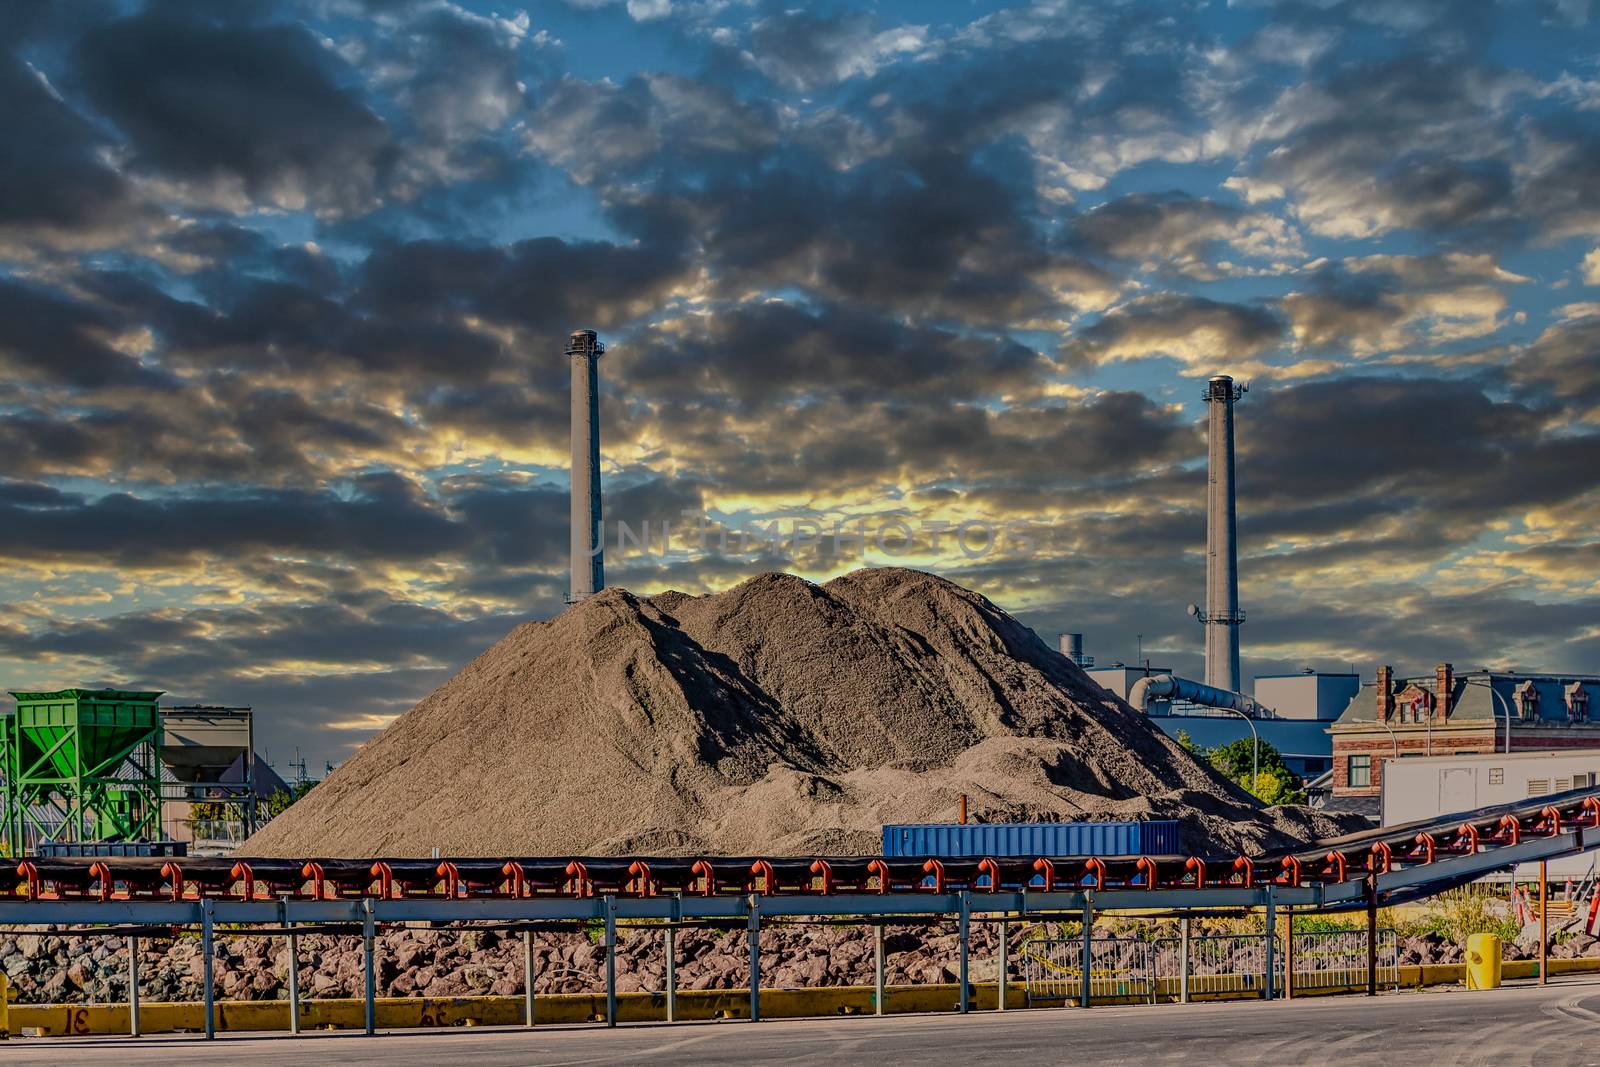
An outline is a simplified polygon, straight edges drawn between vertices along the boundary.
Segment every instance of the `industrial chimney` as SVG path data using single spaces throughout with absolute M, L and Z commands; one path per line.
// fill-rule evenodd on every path
M 1093 656 L 1086 656 L 1083 651 L 1083 635 L 1079 633 L 1059 633 L 1058 638 L 1059 653 L 1081 667 L 1091 667 L 1094 662 Z
M 569 604 L 591 596 L 604 588 L 603 546 L 599 444 L 597 360 L 605 349 L 592 330 L 575 330 L 570 336 L 566 349 L 571 368 L 571 413 L 570 567 Z
M 1211 377 L 1205 395 L 1209 412 L 1206 603 L 1204 613 L 1196 613 L 1205 627 L 1205 684 L 1232 692 L 1239 692 L 1241 679 L 1238 627 L 1246 618 L 1238 603 L 1233 408 L 1245 390 L 1228 375 Z

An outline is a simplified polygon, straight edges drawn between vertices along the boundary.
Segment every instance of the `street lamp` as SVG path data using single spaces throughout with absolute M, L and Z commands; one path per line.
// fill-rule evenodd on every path
M 1509 755 L 1511 746 L 1511 729 L 1512 719 L 1510 707 L 1504 696 L 1492 686 L 1492 677 L 1490 681 L 1479 681 L 1468 679 L 1467 684 L 1481 686 L 1487 688 L 1494 699 L 1504 711 L 1505 724 L 1504 743 L 1504 752 Z
M 1253 741 L 1252 758 L 1252 768 L 1251 789 L 1252 793 L 1258 782 L 1259 770 L 1259 737 L 1251 717 L 1236 709 L 1230 708 L 1217 708 L 1216 710 L 1224 711 L 1230 714 L 1236 715 L 1245 720 L 1250 729 Z
M 1398 758 L 1398 749 L 1396 735 L 1391 726 L 1383 718 L 1376 718 L 1375 721 L 1385 729 L 1389 734 L 1391 740 L 1392 760 L 1397 762 Z M 1384 777 L 1381 780 L 1386 783 L 1388 778 Z
M 1392 753 L 1393 758 L 1398 758 L 1398 752 L 1397 741 L 1395 733 L 1386 721 L 1382 719 L 1376 719 L 1377 723 L 1382 726 L 1388 732 L 1391 739 Z

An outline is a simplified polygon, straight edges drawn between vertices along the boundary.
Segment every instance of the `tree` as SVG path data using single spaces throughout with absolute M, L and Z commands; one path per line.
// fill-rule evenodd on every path
M 281 814 L 293 804 L 295 799 L 294 795 L 287 790 L 277 790 L 265 799 L 266 812 L 268 819 L 274 818 Z
M 306 780 L 292 784 L 288 790 L 279 790 L 264 799 L 265 811 L 267 819 L 275 818 L 304 796 L 318 783 L 314 780 Z
M 1208 751 L 1206 757 L 1214 768 L 1246 789 L 1267 805 L 1304 803 L 1303 781 L 1289 769 L 1276 747 L 1265 741 L 1259 742 L 1259 776 L 1255 782 L 1251 781 L 1255 744 L 1253 738 L 1243 738 Z

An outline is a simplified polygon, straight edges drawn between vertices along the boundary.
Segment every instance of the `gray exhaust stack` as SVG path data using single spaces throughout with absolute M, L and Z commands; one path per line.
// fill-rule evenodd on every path
M 593 330 L 572 331 L 565 351 L 571 364 L 571 417 L 570 568 L 568 603 L 575 603 L 604 589 L 603 542 L 599 445 L 597 360 L 605 349 Z
M 1093 666 L 1094 660 L 1092 656 L 1085 655 L 1083 651 L 1083 635 L 1079 633 L 1060 633 L 1058 637 L 1058 646 L 1060 654 L 1081 667 L 1085 668 Z
M 1209 410 L 1207 562 L 1206 603 L 1204 613 L 1190 608 L 1205 626 L 1205 684 L 1216 689 L 1236 693 L 1240 687 L 1240 660 L 1238 628 L 1246 616 L 1239 606 L 1237 568 L 1233 407 L 1245 391 L 1230 376 L 1220 375 L 1210 378 L 1205 396 Z

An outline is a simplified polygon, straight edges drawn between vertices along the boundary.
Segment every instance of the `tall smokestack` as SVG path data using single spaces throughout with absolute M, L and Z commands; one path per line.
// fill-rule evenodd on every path
M 1209 412 L 1207 565 L 1206 607 L 1201 620 L 1205 626 L 1205 682 L 1212 687 L 1236 692 L 1240 689 L 1240 660 L 1238 626 L 1245 620 L 1238 603 L 1233 408 L 1244 392 L 1227 374 L 1210 378 L 1205 396 Z
M 572 604 L 604 589 L 603 545 L 599 444 L 597 360 L 605 350 L 593 330 L 575 330 L 570 336 L 566 349 L 571 368 L 570 580 L 568 602 Z
M 1083 651 L 1083 635 L 1079 633 L 1060 633 L 1058 637 L 1058 646 L 1060 654 L 1081 667 L 1088 667 L 1093 665 L 1093 657 L 1086 656 Z

